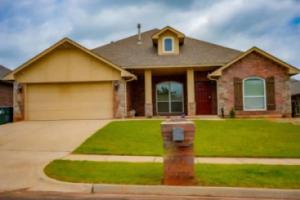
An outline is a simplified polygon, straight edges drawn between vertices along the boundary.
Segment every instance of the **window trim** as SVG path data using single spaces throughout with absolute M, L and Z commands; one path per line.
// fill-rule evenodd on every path
M 166 54 L 170 53 L 174 53 L 175 51 L 174 46 L 175 42 L 174 41 L 174 37 L 169 36 L 163 37 L 162 41 L 162 45 L 163 49 L 162 47 L 163 53 L 168 53 Z M 167 39 L 171 39 L 172 43 L 172 50 L 170 51 L 166 51 L 165 48 L 165 40 Z
M 180 82 L 176 81 L 163 81 L 158 83 L 157 82 L 155 89 L 155 93 L 156 99 L 155 97 L 156 103 L 156 113 L 159 114 L 180 114 L 185 113 L 184 106 L 184 84 Z M 179 100 L 171 100 L 171 94 L 170 96 L 171 90 L 170 91 L 171 86 L 171 83 L 176 83 L 181 85 L 182 89 L 182 97 L 181 101 Z M 162 100 L 158 101 L 158 97 L 157 90 L 158 85 L 162 84 L 164 83 L 168 83 L 169 87 L 169 91 L 168 100 Z M 182 102 L 182 112 L 172 112 L 171 102 Z M 168 112 L 158 112 L 158 103 L 160 103 L 161 102 L 167 102 L 168 104 Z
M 266 83 L 265 79 L 255 76 L 251 76 L 253 77 L 248 77 L 244 79 L 243 80 L 243 88 L 242 86 L 243 94 L 243 99 L 242 97 L 243 103 L 243 110 L 246 111 L 266 111 L 267 109 L 267 104 L 266 97 L 267 99 L 266 90 Z M 263 85 L 264 95 L 262 96 L 249 96 L 245 97 L 245 81 L 249 80 L 253 79 L 251 80 L 256 79 L 261 80 L 263 81 Z M 245 103 L 245 98 L 249 98 L 253 97 L 251 98 L 263 97 L 264 99 L 264 108 L 260 109 L 254 108 L 256 109 L 246 108 Z

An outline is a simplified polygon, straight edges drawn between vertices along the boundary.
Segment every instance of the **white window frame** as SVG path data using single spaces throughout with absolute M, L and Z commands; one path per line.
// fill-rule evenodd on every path
M 174 38 L 169 36 L 165 36 L 167 37 L 163 37 L 162 44 L 163 49 L 163 53 L 174 53 L 175 52 L 174 47 L 175 41 L 174 43 Z M 165 40 L 167 39 L 171 39 L 172 43 L 172 50 L 170 51 L 166 51 L 165 48 Z
M 156 113 L 159 114 L 180 114 L 185 113 L 184 106 L 184 87 L 183 83 L 182 83 L 175 81 L 164 81 L 156 84 L 155 95 L 156 93 Z M 169 91 L 168 100 L 162 100 L 158 101 L 157 89 L 158 85 L 162 84 L 163 83 L 168 83 L 169 87 Z M 170 96 L 171 90 L 170 91 L 171 85 L 171 83 L 176 83 L 181 85 L 182 87 L 182 99 L 180 100 L 171 100 L 171 94 Z M 171 102 L 182 102 L 182 112 L 172 112 Z M 160 103 L 161 102 L 167 102 L 169 104 L 168 111 L 169 112 L 158 112 L 158 103 Z
M 265 111 L 267 110 L 266 101 L 266 86 L 265 79 L 259 77 L 253 76 L 255 77 L 248 77 L 244 79 L 243 80 L 243 88 L 242 86 L 243 92 L 243 110 L 246 111 Z M 245 81 L 249 80 L 253 79 L 251 80 L 256 79 L 258 79 L 263 81 L 264 93 L 264 95 L 262 96 L 245 96 Z M 264 108 L 260 109 L 250 109 L 245 107 L 245 98 L 251 98 L 251 97 L 255 98 L 259 97 L 263 97 L 264 99 Z

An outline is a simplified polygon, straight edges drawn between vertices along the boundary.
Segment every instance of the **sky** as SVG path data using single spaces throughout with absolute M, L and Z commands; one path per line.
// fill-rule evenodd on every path
M 300 0 L 138 0 L 39 0 L 0 0 L 0 64 L 12 69 L 17 67 L 62 38 L 69 37 L 88 48 L 93 48 L 137 33 L 136 24 L 142 23 L 142 31 L 163 27 L 169 25 L 191 37 L 192 37 L 244 51 L 254 46 L 258 47 L 295 66 L 300 68 Z

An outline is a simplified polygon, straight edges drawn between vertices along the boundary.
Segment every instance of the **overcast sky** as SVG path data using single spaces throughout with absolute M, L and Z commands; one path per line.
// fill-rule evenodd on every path
M 160 28 L 169 25 L 183 32 L 189 36 L 241 50 L 246 50 L 254 45 L 263 49 L 295 66 L 300 67 L 300 1 L 294 0 L 213 0 L 208 1 L 178 0 L 143 0 L 139 1 L 127 0 L 70 0 L 66 1 L 58 0 L 0 0 L 0 64 L 13 69 L 62 38 L 67 36 L 90 49 L 104 44 L 136 33 L 136 24 L 141 22 L 143 31 L 155 28 Z

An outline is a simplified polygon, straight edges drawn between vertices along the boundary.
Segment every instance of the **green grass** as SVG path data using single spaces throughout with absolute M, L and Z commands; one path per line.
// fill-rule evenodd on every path
M 59 180 L 71 182 L 94 183 L 104 183 L 127 184 L 139 184 L 152 185 L 159 184 L 162 176 L 162 164 L 146 163 L 133 163 L 111 162 L 103 162 L 81 161 L 56 160 L 47 165 L 44 171 L 48 176 Z
M 214 156 L 237 157 L 300 157 L 300 126 L 289 123 L 285 123 L 273 122 L 265 120 L 227 120 L 223 121 L 196 121 L 196 128 L 197 132 L 195 140 L 195 150 L 197 155 L 202 156 Z
M 112 122 L 103 128 L 98 131 L 84 142 L 80 147 L 75 150 L 75 153 L 94 154 L 105 154 L 128 155 L 162 155 L 163 151 L 162 146 L 162 138 L 160 132 L 160 120 L 142 120 L 140 121 L 120 121 Z
M 132 184 L 155 185 L 161 184 L 162 172 L 162 164 L 156 163 L 136 163 L 114 162 L 101 162 L 79 161 L 55 160 L 45 168 L 45 172 L 48 176 L 59 180 L 71 182 L 96 183 Z M 276 188 L 300 188 L 300 166 L 258 165 L 231 165 L 209 164 L 196 164 L 196 176 L 198 181 L 198 185 L 207 186 L 219 186 L 242 187 L 253 187 Z
M 300 157 L 300 126 L 289 123 L 281 123 L 264 120 L 229 120 L 215 121 L 195 120 L 196 127 L 195 146 L 195 152 L 197 156 L 241 157 Z M 143 120 L 139 121 L 125 121 L 113 122 L 97 132 L 89 138 L 78 148 L 73 153 L 94 154 L 136 155 L 162 155 L 163 151 L 160 130 L 160 125 L 161 121 L 157 120 Z

